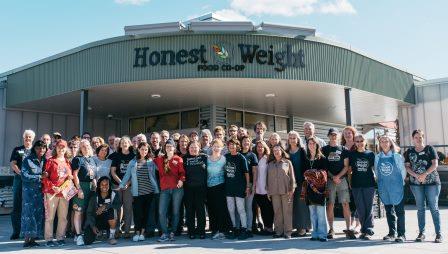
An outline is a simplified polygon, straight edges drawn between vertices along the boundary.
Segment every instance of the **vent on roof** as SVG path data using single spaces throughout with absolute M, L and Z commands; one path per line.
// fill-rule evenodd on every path
M 171 22 L 167 23 L 149 24 L 142 25 L 126 26 L 124 27 L 125 35 L 131 35 L 148 34 L 163 33 L 178 32 L 185 29 L 185 25 L 183 23 L 179 22 Z
M 238 22 L 230 21 L 222 21 L 218 22 L 208 21 L 192 21 L 189 25 L 189 30 L 197 32 L 236 32 L 240 31 L 241 32 L 254 31 L 254 26 L 252 22 L 248 21 L 242 21 Z
M 294 38 L 299 37 L 315 36 L 315 34 L 316 30 L 312 28 L 299 27 L 293 26 L 289 26 L 283 25 L 273 24 L 262 22 L 256 29 L 263 32 L 271 34 L 285 36 Z

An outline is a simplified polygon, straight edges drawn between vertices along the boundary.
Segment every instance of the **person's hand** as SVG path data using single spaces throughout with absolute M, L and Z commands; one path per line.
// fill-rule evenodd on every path
M 54 186 L 53 185 L 52 190 L 57 194 L 61 192 L 61 188 L 57 187 L 58 186 Z
M 100 232 L 96 226 L 92 227 L 92 230 L 95 235 L 99 235 L 100 233 Z
M 69 175 L 68 174 L 67 179 L 72 180 L 74 179 L 73 175 Z
M 84 194 L 82 190 L 80 189 L 79 188 L 78 197 L 78 198 L 83 199 L 84 199 Z
M 41 178 L 47 178 L 49 176 L 48 172 L 44 171 L 42 174 Z
M 123 185 L 125 186 L 118 188 L 122 190 L 127 190 L 129 186 L 126 184 L 127 185 Z
M 417 180 L 422 183 L 424 183 L 427 175 L 429 174 L 425 173 L 427 172 L 423 173 L 417 176 Z
M 251 195 L 251 191 L 250 187 L 246 187 L 246 192 L 245 190 L 246 197 L 250 196 Z
M 291 203 L 293 199 L 294 193 L 295 192 L 291 191 L 289 192 L 288 193 L 288 202 Z
M 334 178 L 333 176 L 333 182 L 337 185 L 341 183 L 341 179 L 339 177 L 335 176 Z
M 179 180 L 177 184 L 177 188 L 182 188 L 183 186 L 183 181 Z
M 256 184 L 254 183 L 252 187 L 252 192 L 255 193 L 256 191 Z
M 271 199 L 271 196 L 269 194 L 267 197 L 269 201 L 273 201 Z
M 105 207 L 106 206 L 102 205 L 97 209 L 96 214 L 98 215 L 102 215 L 100 214 L 104 213 L 105 209 Z

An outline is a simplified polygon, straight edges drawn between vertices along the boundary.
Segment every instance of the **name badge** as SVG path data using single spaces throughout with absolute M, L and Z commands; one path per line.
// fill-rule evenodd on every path
M 106 204 L 108 204 L 112 201 L 109 199 L 105 199 L 104 202 Z

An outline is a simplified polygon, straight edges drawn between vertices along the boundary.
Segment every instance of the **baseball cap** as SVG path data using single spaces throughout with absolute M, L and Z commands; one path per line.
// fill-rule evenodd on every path
M 54 132 L 53 135 L 54 138 L 59 137 L 57 138 L 62 138 L 62 137 L 61 133 L 57 132 Z
M 332 134 L 339 134 L 339 133 L 338 129 L 334 128 L 330 128 L 328 132 L 327 136 L 330 136 Z
M 61 139 L 59 139 L 56 143 L 56 147 L 62 146 L 67 147 L 67 142 L 65 140 Z

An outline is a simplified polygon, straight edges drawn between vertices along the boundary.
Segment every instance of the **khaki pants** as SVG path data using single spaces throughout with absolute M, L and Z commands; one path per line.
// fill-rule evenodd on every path
M 54 194 L 45 194 L 45 207 L 46 211 L 45 216 L 45 231 L 44 236 L 46 241 L 50 241 L 53 240 L 53 224 L 55 215 L 57 210 L 58 222 L 56 234 L 56 240 L 63 240 L 65 236 L 66 229 L 67 223 L 67 216 L 69 204 L 65 198 L 61 197 L 54 197 L 50 199 Z
M 277 235 L 291 236 L 292 230 L 292 201 L 290 202 L 287 194 L 282 195 L 272 195 L 271 198 L 274 211 L 274 219 L 275 231 Z

